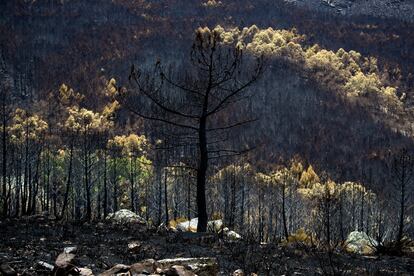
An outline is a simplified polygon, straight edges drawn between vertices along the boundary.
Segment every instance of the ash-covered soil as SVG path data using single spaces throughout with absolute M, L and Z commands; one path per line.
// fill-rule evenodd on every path
M 305 7 L 311 10 L 325 12 L 332 14 L 337 14 L 349 16 L 368 16 L 380 19 L 393 19 L 405 22 L 414 22 L 414 1 L 408 0 L 285 0 L 285 2 L 291 3 L 303 7 Z
M 62 223 L 37 218 L 22 220 L 7 220 L 0 223 L 0 264 L 7 264 L 21 275 L 48 275 L 52 273 L 38 264 L 40 260 L 53 266 L 57 257 L 65 247 L 77 246 L 76 261 L 76 266 L 90 268 L 95 275 L 100 273 L 118 264 L 125 264 L 130 265 L 150 258 L 157 260 L 169 258 L 190 257 L 216 257 L 220 268 L 220 275 L 231 275 L 236 269 L 243 269 L 247 275 L 254 273 L 261 275 L 331 275 L 338 273 L 342 275 L 413 275 L 414 269 L 414 259 L 407 257 L 375 256 L 363 257 L 337 253 L 329 254 L 295 246 L 284 247 L 272 244 L 259 244 L 246 241 L 233 242 L 224 240 L 214 234 L 178 233 L 170 233 L 147 228 L 141 225 L 127 226 L 113 225 L 105 222 L 97 223 Z

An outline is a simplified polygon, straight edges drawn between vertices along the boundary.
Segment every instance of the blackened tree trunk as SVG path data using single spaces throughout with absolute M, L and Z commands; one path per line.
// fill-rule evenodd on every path
M 169 224 L 169 217 L 168 200 L 168 182 L 167 184 L 168 178 L 168 171 L 166 168 L 164 171 L 164 197 L 165 215 L 165 224 L 168 228 Z
M 7 217 L 8 213 L 7 211 L 8 209 L 7 186 L 7 181 L 6 183 L 7 173 L 7 121 L 6 108 L 5 91 L 3 92 L 2 109 L 2 162 L 2 185 L 3 213 L 3 217 Z
M 130 189 L 131 187 L 130 193 L 131 207 L 130 207 L 132 212 L 135 212 L 135 189 L 134 176 L 135 172 L 134 170 L 135 166 L 135 162 L 133 157 L 130 157 Z
M 113 210 L 114 212 L 118 211 L 118 196 L 117 171 L 117 160 L 116 156 L 113 160 Z
M 399 212 L 398 223 L 398 230 L 396 239 L 400 243 L 404 235 L 405 225 L 406 207 L 408 203 L 408 192 L 407 188 L 411 183 L 413 172 L 413 160 L 411 156 L 406 149 L 403 149 L 398 156 L 394 158 L 394 175 L 396 179 L 395 184 L 396 188 L 398 192 Z
M 91 199 L 91 195 L 89 179 L 89 164 L 90 158 L 89 153 L 87 135 L 86 131 L 85 130 L 84 151 L 84 180 L 86 199 L 86 220 L 89 221 L 91 220 L 92 216 Z
M 171 74 L 166 74 L 160 63 L 156 63 L 155 70 L 144 74 L 133 66 L 129 78 L 136 87 L 135 93 L 126 93 L 120 88 L 119 101 L 133 113 L 145 119 L 168 125 L 181 133 L 182 139 L 191 139 L 192 144 L 198 149 L 197 159 L 191 161 L 191 167 L 197 171 L 196 196 L 198 220 L 197 231 L 203 232 L 207 231 L 206 179 L 209 166 L 209 160 L 239 155 L 247 149 L 228 149 L 224 143 L 212 142 L 223 137 L 226 132 L 232 129 L 254 121 L 251 117 L 241 120 L 232 117 L 228 122 L 217 120 L 221 112 L 233 107 L 237 108 L 244 100 L 248 99 L 247 88 L 253 84 L 262 73 L 263 65 L 263 58 L 252 58 L 256 61 L 252 73 L 243 70 L 246 63 L 242 62 L 242 51 L 234 44 L 225 46 L 219 33 L 215 31 L 197 30 L 195 39 L 190 56 L 191 69 L 179 75 L 187 76 L 181 79 Z M 171 145 L 172 148 L 186 147 L 188 143 L 184 142 Z
M 59 218 L 63 218 L 66 212 L 68 203 L 70 189 L 71 187 L 72 171 L 73 157 L 74 143 L 72 140 L 69 153 L 69 159 L 68 172 L 66 182 L 66 186 L 63 203 L 62 209 Z
M 197 180 L 196 195 L 198 218 L 197 232 L 206 232 L 208 219 L 206 207 L 206 198 L 205 191 L 206 175 L 208 167 L 208 153 L 207 149 L 206 126 L 206 118 L 202 117 L 200 120 L 199 135 L 199 163 L 197 171 Z
M 103 184 L 104 188 L 103 203 L 103 208 L 104 218 L 106 218 L 108 214 L 108 197 L 107 178 L 107 152 L 105 148 L 104 153 L 104 169 Z
M 287 225 L 286 210 L 286 183 L 282 183 L 282 214 L 283 226 L 285 239 L 288 240 L 289 234 Z

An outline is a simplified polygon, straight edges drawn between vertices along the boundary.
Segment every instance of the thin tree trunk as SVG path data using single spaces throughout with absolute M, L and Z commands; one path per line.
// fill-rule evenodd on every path
M 282 188 L 282 216 L 283 224 L 285 239 L 288 240 L 289 235 L 288 230 L 286 218 L 286 206 L 285 208 L 286 202 L 286 197 L 285 192 L 286 187 L 284 186 L 287 184 L 283 183 Z
M 168 202 L 168 191 L 167 187 L 168 171 L 169 170 L 165 169 L 164 176 L 164 195 L 165 213 L 165 224 L 168 228 L 169 224 L 169 219 Z
M 86 140 L 85 142 L 84 162 L 84 165 L 85 188 L 86 196 L 86 205 L 87 203 L 86 210 L 86 220 L 89 221 L 90 221 L 92 217 L 91 200 L 91 196 L 89 180 L 89 150 L 87 149 Z
M 5 91 L 3 91 L 3 97 L 2 110 L 3 114 L 2 141 L 2 154 L 3 152 L 2 161 L 2 168 L 3 200 L 3 217 L 7 217 L 8 202 L 7 197 L 7 186 L 6 182 L 7 172 L 7 129 L 6 122 L 7 124 L 6 115 L 6 108 L 5 95 Z
M 196 195 L 197 203 L 198 219 L 197 232 L 206 232 L 208 219 L 206 207 L 206 199 L 205 190 L 206 174 L 208 167 L 208 153 L 207 148 L 206 125 L 206 117 L 200 117 L 199 138 L 199 163 L 197 173 L 197 190 Z
M 71 185 L 72 171 L 73 156 L 73 152 L 74 144 L 72 140 L 69 155 L 69 164 L 67 180 L 66 187 L 63 204 L 60 216 L 60 218 L 63 218 L 66 212 L 67 207 L 68 203 L 69 194 Z
M 133 162 L 133 158 L 131 156 L 130 161 L 130 174 L 131 194 L 130 193 L 131 201 L 131 211 L 134 212 L 135 212 L 135 198 L 134 181 L 134 168 L 133 164 L 136 164 Z
M 117 195 L 118 197 L 117 177 L 117 160 L 118 159 L 114 158 L 113 163 L 113 210 L 115 213 L 118 209 L 118 200 Z
M 105 148 L 104 153 L 104 177 L 103 181 L 104 189 L 103 209 L 104 214 L 104 218 L 106 218 L 108 213 L 108 197 L 107 180 L 107 153 Z

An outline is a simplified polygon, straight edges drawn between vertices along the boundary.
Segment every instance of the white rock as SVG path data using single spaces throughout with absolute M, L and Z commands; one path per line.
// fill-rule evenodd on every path
M 177 231 L 178 230 L 186 232 L 186 231 L 191 232 L 196 232 L 197 230 L 198 218 L 194 218 L 189 221 L 182 222 L 177 224 L 176 229 L 177 227 Z
M 348 236 L 345 243 L 347 251 L 358 254 L 363 255 L 367 255 L 371 254 L 375 252 L 375 248 L 378 244 L 374 239 L 368 236 L 365 232 L 353 231 Z
M 182 222 L 178 224 L 177 223 L 176 229 L 182 231 L 196 232 L 197 230 L 198 218 L 194 218 L 189 221 Z M 212 220 L 214 221 L 209 221 L 207 225 L 207 230 L 210 232 L 219 232 L 221 229 L 223 225 L 223 224 L 222 220 Z
M 175 265 L 183 266 L 190 269 L 191 271 L 200 276 L 218 275 L 218 263 L 216 258 L 203 257 L 199 258 L 183 258 L 169 259 L 159 260 L 158 263 L 160 267 L 164 269 L 169 268 Z
M 54 266 L 50 264 L 43 261 L 40 261 L 37 263 L 39 266 L 51 271 L 54 269 Z
M 139 249 L 141 246 L 142 245 L 138 242 L 135 241 L 133 242 L 128 243 L 128 250 L 132 252 L 134 252 L 138 250 L 139 250 Z
M 92 270 L 88 268 L 78 268 L 79 272 L 79 275 L 82 276 L 92 276 L 94 275 Z
M 77 247 L 75 246 L 71 246 L 73 247 L 65 247 L 63 251 L 64 253 L 68 254 L 72 253 L 76 253 L 77 249 Z
M 131 211 L 126 209 L 122 209 L 114 213 L 110 213 L 107 217 L 106 219 L 115 223 L 120 224 L 129 224 L 136 223 L 145 224 L 145 220 L 135 213 Z
M 238 240 L 242 239 L 241 235 L 236 232 L 232 230 L 228 231 L 227 233 L 225 233 L 228 238 L 232 240 Z
M 245 274 L 243 270 L 241 269 L 237 269 L 239 270 L 234 271 L 232 275 L 235 276 L 244 276 Z
M 220 218 L 219 220 L 215 220 L 211 221 L 208 222 L 208 231 L 211 232 L 217 232 L 221 231 L 221 230 L 223 226 L 223 222 Z

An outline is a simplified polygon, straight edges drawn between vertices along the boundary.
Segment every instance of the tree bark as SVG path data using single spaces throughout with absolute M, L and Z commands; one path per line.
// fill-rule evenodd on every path
M 206 117 L 202 117 L 200 120 L 199 135 L 199 148 L 200 152 L 199 159 L 199 163 L 197 173 L 197 190 L 196 195 L 197 203 L 198 219 L 197 232 L 206 232 L 208 219 L 206 207 L 205 185 L 206 181 L 206 174 L 208 167 L 208 153 L 207 149 L 206 126 Z

